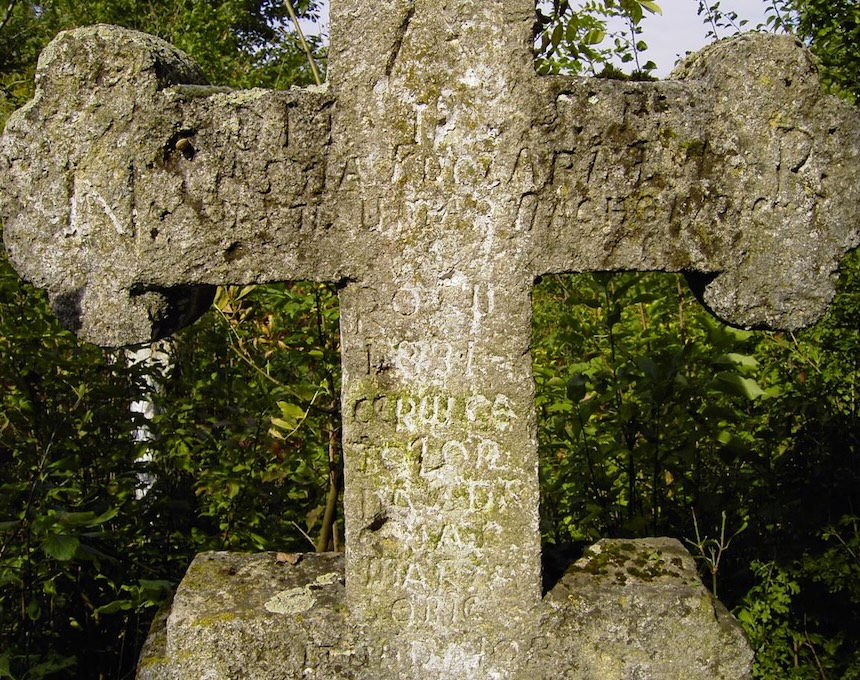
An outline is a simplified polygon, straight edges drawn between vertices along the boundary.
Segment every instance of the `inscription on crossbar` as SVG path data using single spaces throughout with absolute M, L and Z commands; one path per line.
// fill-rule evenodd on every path
M 341 283 L 347 599 L 353 619 L 368 628 L 367 657 L 380 660 L 375 678 L 532 678 L 541 654 L 567 655 L 540 642 L 548 610 L 541 598 L 537 460 L 530 356 L 530 293 L 534 278 L 545 273 L 597 270 L 666 270 L 699 275 L 702 299 L 717 315 L 740 326 L 798 327 L 819 318 L 831 298 L 838 259 L 858 242 L 860 127 L 856 110 L 820 92 L 812 58 L 790 38 L 750 35 L 715 45 L 689 59 L 670 82 L 645 83 L 535 76 L 530 45 L 534 7 L 531 0 L 396 0 L 375 5 L 372 18 L 361 0 L 333 0 L 329 84 L 311 90 L 233 92 L 209 86 L 188 58 L 152 37 L 104 26 L 64 33 L 42 54 L 36 98 L 9 120 L 0 148 L 0 183 L 6 247 L 21 275 L 47 289 L 61 318 L 88 340 L 109 346 L 148 341 L 199 315 L 212 285 L 309 279 Z M 717 660 L 701 677 L 718 677 Z

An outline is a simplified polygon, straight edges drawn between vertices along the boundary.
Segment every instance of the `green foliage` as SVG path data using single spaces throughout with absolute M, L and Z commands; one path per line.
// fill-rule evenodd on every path
M 0 670 L 15 678 L 39 678 L 58 673 L 78 677 L 119 677 L 133 665 L 155 606 L 164 602 L 195 552 L 207 549 L 312 550 L 325 520 L 327 535 L 321 546 L 338 548 L 341 531 L 327 512 L 340 490 L 338 309 L 334 290 L 327 285 L 277 286 L 221 291 L 216 310 L 175 340 L 169 377 L 127 364 L 121 355 L 80 344 L 56 323 L 42 295 L 23 285 L 4 259 L 0 283 L 0 455 L 5 473 L 0 496 L 0 634 L 5 642 Z M 129 412 L 129 403 L 150 392 L 148 378 L 163 384 L 155 398 L 159 411 L 151 425 L 155 440 L 136 444 L 132 435 L 142 417 Z M 154 460 L 145 469 L 157 481 L 143 498 L 137 498 L 142 463 L 137 460 L 145 447 Z
M 774 394 L 761 388 L 755 380 L 757 363 L 749 354 L 751 334 L 729 329 L 702 312 L 677 277 L 633 273 L 614 276 L 603 274 L 548 280 L 535 292 L 536 324 L 535 369 L 543 427 L 539 435 L 544 455 L 544 523 L 555 528 L 554 542 L 592 540 L 598 537 L 658 533 L 689 524 L 689 507 L 703 494 L 702 480 L 719 475 L 727 461 L 747 444 L 736 425 L 757 409 L 756 401 Z M 717 483 L 708 491 L 720 495 L 726 492 Z M 566 364 L 565 357 L 579 357 L 575 363 Z
M 612 65 L 615 61 L 635 67 L 631 76 L 635 79 L 647 79 L 656 66 L 653 62 L 640 63 L 640 53 L 647 49 L 647 44 L 641 39 L 643 18 L 648 14 L 663 12 L 654 0 L 587 0 L 572 7 L 568 0 L 538 3 L 536 28 L 536 68 L 540 74 L 578 74 L 587 73 L 612 77 L 628 77 Z M 623 29 L 610 29 L 610 25 L 623 25 Z
M 139 615 L 145 605 L 163 601 L 167 591 L 151 587 L 132 596 L 126 590 L 160 578 L 155 566 L 162 563 L 167 570 L 172 557 L 150 551 L 147 521 L 134 505 L 135 460 L 139 452 L 130 435 L 135 423 L 127 408 L 143 377 L 128 370 L 116 356 L 79 344 L 57 324 L 42 296 L 21 283 L 4 258 L 0 262 L 0 455 L 5 474 L 0 489 L 0 636 L 4 641 L 0 668 L 7 678 L 40 678 L 76 668 L 81 677 L 98 677 L 97 669 L 113 666 L 123 654 L 123 643 L 128 642 L 127 656 L 140 644 Z M 103 613 L 120 601 L 130 602 L 121 615 L 107 620 Z
M 856 253 L 844 261 L 839 293 L 824 321 L 798 334 L 736 331 L 714 320 L 695 302 L 678 277 L 652 274 L 585 275 L 547 278 L 535 291 L 535 370 L 540 429 L 543 534 L 546 543 L 589 541 L 602 536 L 643 536 L 666 533 L 687 540 L 713 588 L 738 614 L 757 650 L 756 678 L 859 677 L 860 591 L 857 586 L 860 550 L 856 509 L 860 500 L 860 423 L 857 411 L 860 299 L 860 256 Z
M 706 36 L 713 41 L 724 37 L 737 34 L 748 29 L 748 20 L 741 18 L 737 12 L 732 10 L 723 11 L 720 1 L 712 2 L 705 0 L 697 0 L 697 13 L 708 27 Z
M 756 653 L 755 678 L 788 678 L 797 679 L 839 677 L 847 680 L 860 677 L 860 649 L 857 645 L 857 592 L 849 592 L 858 575 L 857 534 L 856 525 L 847 542 L 829 546 L 823 555 L 813 557 L 808 555 L 789 564 L 753 561 L 750 568 L 757 582 L 746 594 L 736 613 L 743 626 Z M 823 597 L 831 608 L 824 610 L 816 605 L 815 600 Z M 857 517 L 848 517 L 842 523 L 856 524 Z
M 199 545 L 246 550 L 309 550 L 315 545 L 302 535 L 319 531 L 328 499 L 330 477 L 339 475 L 339 358 L 337 297 L 328 283 L 222 289 L 216 299 L 215 311 L 176 338 L 172 355 L 172 371 L 157 397 L 158 413 L 153 424 L 158 437 L 151 445 L 156 482 L 155 497 L 176 502 L 176 493 L 159 487 L 172 483 L 190 491 L 189 510 L 203 523 L 193 528 Z
M 750 495 L 750 522 L 754 530 L 742 552 L 752 565 L 754 585 L 743 598 L 742 620 L 751 638 L 761 640 L 756 669 L 757 677 L 859 677 L 860 669 L 856 650 L 860 649 L 860 595 L 854 582 L 858 567 L 857 505 L 860 486 L 860 432 L 857 407 L 859 334 L 857 320 L 860 309 L 860 259 L 857 252 L 843 263 L 839 294 L 824 321 L 794 336 L 775 333 L 760 345 L 761 360 L 772 379 L 783 386 L 768 415 L 755 431 L 757 441 L 763 442 L 754 460 L 756 468 Z M 758 616 L 759 607 L 768 609 L 766 615 Z
M 682 537 L 693 547 L 713 587 L 736 610 L 757 651 L 755 677 L 772 679 L 795 678 L 860 677 L 860 602 L 857 591 L 858 453 L 857 364 L 860 348 L 860 258 L 856 254 L 844 261 L 839 295 L 824 321 L 798 334 L 736 332 L 708 318 L 674 279 L 632 274 L 585 276 L 549 280 L 535 292 L 535 372 L 540 420 L 543 531 L 545 543 L 565 543 L 612 535 L 667 533 Z M 767 29 L 796 33 L 817 53 L 825 88 L 857 102 L 860 46 L 860 10 L 853 0 L 832 3 L 813 0 L 768 0 Z M 566 3 L 554 3 L 542 28 L 538 67 L 543 73 L 600 71 L 613 54 L 597 47 L 605 37 L 608 3 L 592 3 L 573 13 Z M 741 31 L 749 23 L 717 2 L 698 4 L 713 39 Z M 628 56 L 637 49 L 627 41 Z
M 760 580 L 759 584 L 750 589 L 745 598 L 744 605 L 737 614 L 749 637 L 750 643 L 756 653 L 756 677 L 771 678 L 775 677 L 796 678 L 810 677 L 807 653 L 802 664 L 795 654 L 804 647 L 805 640 L 790 628 L 786 618 L 791 609 L 793 600 L 800 591 L 800 586 L 787 572 L 772 562 L 767 564 L 755 561 L 750 565 L 754 575 Z

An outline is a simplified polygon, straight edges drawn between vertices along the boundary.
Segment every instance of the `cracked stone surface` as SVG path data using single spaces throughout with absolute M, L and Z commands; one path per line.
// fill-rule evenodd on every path
M 531 56 L 532 1 L 388 1 L 334 0 L 328 86 L 283 92 L 233 91 L 209 85 L 187 57 L 154 37 L 102 25 L 60 34 L 40 58 L 35 99 L 10 118 L 0 142 L 0 206 L 6 248 L 23 277 L 47 289 L 58 315 L 84 339 L 109 346 L 148 342 L 194 319 L 206 307 L 214 285 L 309 279 L 340 283 L 346 540 L 344 600 L 350 626 L 360 626 L 374 678 L 531 678 L 546 635 L 564 632 L 570 670 L 552 677 L 665 677 L 626 660 L 640 653 L 631 642 L 603 646 L 611 660 L 586 655 L 590 633 L 552 620 L 553 596 L 542 597 L 538 519 L 539 492 L 530 346 L 530 292 L 535 276 L 556 272 L 638 270 L 685 271 L 712 312 L 737 326 L 796 328 L 819 319 L 832 297 L 839 258 L 858 243 L 860 122 L 857 110 L 820 92 L 814 60 L 794 39 L 752 34 L 715 44 L 683 62 L 670 81 L 647 83 L 536 76 Z M 690 678 L 740 678 L 749 652 L 736 635 L 713 663 L 689 659 Z M 728 620 L 710 608 L 713 626 Z

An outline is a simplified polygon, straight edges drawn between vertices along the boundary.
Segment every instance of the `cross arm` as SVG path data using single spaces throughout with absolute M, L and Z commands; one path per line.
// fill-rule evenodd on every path
M 61 33 L 40 57 L 35 98 L 9 119 L 0 147 L 0 213 L 5 227 L 4 240 L 11 259 L 24 278 L 47 290 L 59 317 L 85 340 L 108 346 L 149 341 L 193 320 L 209 305 L 212 284 L 299 279 L 336 280 L 342 274 L 326 255 L 336 242 L 322 206 L 332 102 L 324 89 L 275 92 L 260 90 L 236 91 L 208 86 L 196 66 L 184 54 L 152 36 L 110 26 L 98 26 Z
M 792 38 L 752 34 L 717 43 L 688 59 L 667 82 L 642 83 L 570 78 L 541 79 L 544 108 L 531 154 L 516 171 L 529 174 L 534 191 L 529 218 L 539 228 L 535 260 L 547 271 L 624 270 L 661 270 L 701 274 L 703 302 L 720 317 L 742 327 L 798 328 L 820 318 L 834 294 L 834 273 L 844 252 L 857 246 L 860 208 L 860 114 L 848 104 L 821 92 L 813 57 Z

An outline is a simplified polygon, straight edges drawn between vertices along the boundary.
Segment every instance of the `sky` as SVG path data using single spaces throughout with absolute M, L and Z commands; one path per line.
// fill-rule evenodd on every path
M 649 48 L 644 54 L 644 61 L 653 60 L 658 66 L 655 76 L 667 77 L 677 61 L 678 57 L 699 49 L 713 40 L 706 36 L 709 28 L 697 14 L 697 0 L 657 0 L 663 11 L 662 15 L 651 15 L 644 19 L 645 31 L 643 37 Z M 761 0 L 721 0 L 719 4 L 722 12 L 727 13 L 733 10 L 738 13 L 738 19 L 747 19 L 749 23 L 743 29 L 749 31 L 765 21 L 765 3 Z M 718 33 L 718 37 L 728 37 L 731 32 Z
M 645 32 L 642 37 L 649 46 L 647 52 L 643 53 L 641 63 L 653 60 L 659 67 L 653 74 L 662 78 L 667 77 L 679 57 L 696 50 L 712 41 L 707 36 L 708 28 L 697 14 L 698 0 L 656 0 L 663 11 L 662 15 L 650 15 L 644 20 Z M 740 19 L 746 19 L 750 21 L 744 29 L 751 29 L 765 20 L 765 11 L 766 3 L 762 0 L 719 0 L 720 11 L 727 13 L 734 10 Z M 327 35 L 328 27 L 328 0 L 322 2 L 322 26 L 323 35 Z M 308 33 L 316 33 L 315 27 L 307 27 Z M 731 33 L 727 32 L 718 37 L 726 37 Z M 718 0 L 707 0 L 711 5 Z M 576 0 L 572 0 L 572 5 L 576 5 Z

